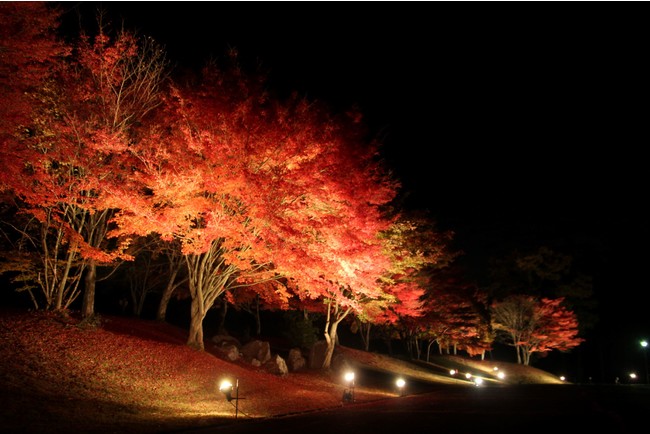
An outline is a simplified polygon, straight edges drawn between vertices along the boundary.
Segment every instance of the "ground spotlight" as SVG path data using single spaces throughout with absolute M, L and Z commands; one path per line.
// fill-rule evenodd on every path
M 344 374 L 344 379 L 347 385 L 347 389 L 344 390 L 343 395 L 343 402 L 354 402 L 354 393 L 355 381 L 354 383 L 355 376 L 354 372 L 349 371 Z
M 405 380 L 403 378 L 399 378 L 396 380 L 396 384 L 400 392 L 400 396 L 403 396 L 405 384 L 406 384 Z
M 505 377 L 505 373 L 503 371 L 499 371 L 501 372 L 498 372 L 497 377 L 500 379 L 504 379 Z
M 233 389 L 233 384 L 228 380 L 223 380 L 219 386 L 219 390 L 224 394 L 226 398 L 229 402 L 233 399 L 232 395 Z
M 236 381 L 234 386 L 229 380 L 225 379 L 220 383 L 219 390 L 223 393 L 226 398 L 228 402 L 235 400 L 235 420 L 238 416 L 238 411 L 239 393 L 238 378 Z M 235 396 L 233 396 L 233 391 L 235 392 Z
M 458 372 L 454 369 L 451 369 L 449 372 L 452 376 L 456 374 Z
M 474 382 L 476 386 L 479 386 L 483 384 L 483 379 L 480 377 L 475 377 Z

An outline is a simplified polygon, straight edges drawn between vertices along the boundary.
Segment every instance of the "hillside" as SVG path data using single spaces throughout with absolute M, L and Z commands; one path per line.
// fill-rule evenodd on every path
M 231 422 L 234 416 L 234 408 L 217 389 L 222 378 L 238 379 L 241 401 L 238 409 L 240 417 L 260 418 L 340 406 L 344 386 L 340 371 L 305 370 L 280 377 L 243 362 L 230 362 L 219 358 L 209 343 L 203 353 L 185 346 L 186 332 L 178 327 L 153 321 L 119 317 L 101 317 L 100 323 L 93 326 L 83 325 L 75 318 L 44 312 L 31 313 L 3 311 L 0 315 L 0 431 L 31 433 L 43 432 L 148 433 Z M 554 376 L 538 370 L 505 363 L 496 365 L 508 373 L 504 381 L 496 378 L 493 364 L 459 357 L 436 357 L 429 363 L 411 363 L 381 355 L 341 347 L 336 351 L 346 364 L 358 369 L 405 376 L 407 380 L 430 384 L 472 386 L 461 375 L 449 376 L 450 368 L 483 376 L 489 383 L 547 383 L 560 382 Z M 398 397 L 392 384 L 366 381 L 360 376 L 355 389 L 356 402 Z

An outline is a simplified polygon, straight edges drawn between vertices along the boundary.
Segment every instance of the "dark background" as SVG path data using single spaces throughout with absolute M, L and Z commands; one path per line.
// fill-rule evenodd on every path
M 593 276 L 599 321 L 585 343 L 569 355 L 557 354 L 542 362 L 555 369 L 566 369 L 583 379 L 610 381 L 630 370 L 643 371 L 643 358 L 638 339 L 649 338 L 647 270 L 648 264 L 647 157 L 648 73 L 645 34 L 633 11 L 604 10 L 596 4 L 571 10 L 553 5 L 407 2 L 63 2 L 67 25 L 75 25 L 80 17 L 92 24 L 97 7 L 105 8 L 114 24 L 121 23 L 164 44 L 172 62 L 184 67 L 197 67 L 210 57 L 223 57 L 229 48 L 236 48 L 245 66 L 262 65 L 269 73 L 269 86 L 282 95 L 292 91 L 329 103 L 335 111 L 358 106 L 373 134 L 384 143 L 383 155 L 402 182 L 405 207 L 430 211 L 442 228 L 455 231 L 455 247 L 466 252 L 459 261 L 473 273 L 482 273 L 488 257 L 516 248 L 523 250 L 551 244 L 576 258 L 575 266 Z

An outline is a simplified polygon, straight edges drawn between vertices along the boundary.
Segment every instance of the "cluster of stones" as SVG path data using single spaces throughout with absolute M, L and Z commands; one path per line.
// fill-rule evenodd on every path
M 327 342 L 318 340 L 309 350 L 306 358 L 300 348 L 293 348 L 289 350 L 286 359 L 277 354 L 272 352 L 269 342 L 260 340 L 254 340 L 242 345 L 235 337 L 224 335 L 216 335 L 211 339 L 215 346 L 217 354 L 222 358 L 229 361 L 243 361 L 253 366 L 258 367 L 270 373 L 280 376 L 286 376 L 291 372 L 295 372 L 304 369 L 321 369 L 327 349 Z M 335 354 L 332 360 L 332 368 L 337 372 L 349 368 L 346 360 L 341 355 Z
M 285 376 L 290 372 L 294 372 L 303 369 L 306 365 L 306 360 L 299 348 L 294 348 L 290 349 L 286 360 L 278 354 L 272 353 L 269 342 L 258 340 L 253 340 L 243 345 L 236 339 L 230 336 L 217 335 L 211 338 L 219 355 L 223 358 L 230 361 L 236 361 L 241 360 L 254 366 L 259 367 L 270 373 L 281 376 Z

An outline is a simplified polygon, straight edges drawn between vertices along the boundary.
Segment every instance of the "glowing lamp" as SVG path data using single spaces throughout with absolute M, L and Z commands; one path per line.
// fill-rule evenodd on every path
M 233 384 L 228 380 L 223 380 L 220 385 L 219 388 L 220 392 L 222 392 L 226 397 L 226 398 L 229 402 L 232 401 L 233 397 L 232 398 Z
M 354 393 L 354 389 L 355 385 L 354 383 L 355 375 L 353 371 L 349 371 L 344 374 L 344 379 L 348 385 L 348 388 L 344 390 L 343 395 L 343 402 L 355 402 Z
M 230 402 L 235 401 L 235 420 L 238 416 L 238 406 L 240 397 L 239 396 L 239 382 L 237 378 L 234 386 L 229 380 L 225 379 L 220 384 L 219 389 L 221 393 L 223 393 L 229 403 Z M 235 396 L 233 396 L 233 391 L 235 392 Z
M 396 386 L 397 386 L 399 390 L 400 396 L 403 396 L 404 388 L 406 383 L 404 379 L 402 378 L 398 378 L 396 381 Z

